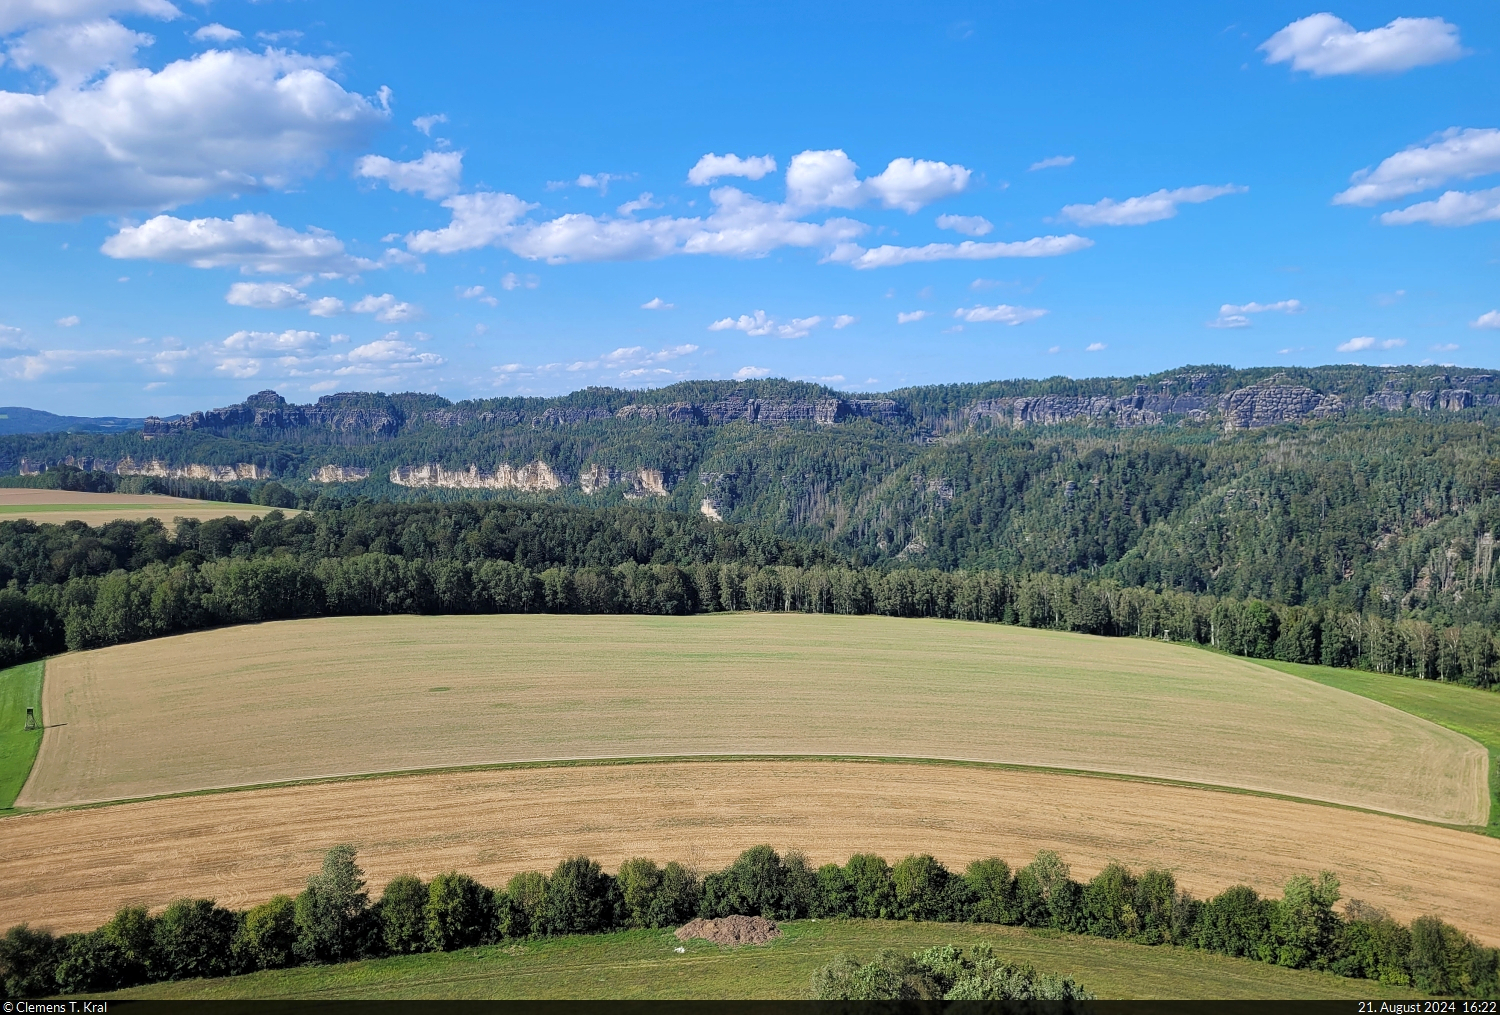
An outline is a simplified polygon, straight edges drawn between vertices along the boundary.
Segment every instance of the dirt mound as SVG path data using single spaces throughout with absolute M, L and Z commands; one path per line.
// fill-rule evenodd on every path
M 758 945 L 764 944 L 782 935 L 774 921 L 761 917 L 752 917 L 734 915 L 718 919 L 696 919 L 684 925 L 674 933 L 679 940 L 685 941 L 695 938 L 702 938 L 723 946 Z

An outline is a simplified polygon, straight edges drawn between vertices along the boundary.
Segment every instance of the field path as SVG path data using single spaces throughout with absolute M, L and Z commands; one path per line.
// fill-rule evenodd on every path
M 940 758 L 1126 774 L 1226 786 L 1349 805 L 1459 825 L 1484 825 L 1489 806 L 1485 749 L 1470 739 L 1369 699 L 1245 662 L 1182 646 L 950 621 L 736 613 L 684 618 L 533 615 L 333 618 L 230 628 L 60 656 L 48 663 L 43 705 L 49 728 L 17 807 L 37 808 L 345 775 L 538 760 L 715 755 L 794 755 Z
M 1084 880 L 1115 859 L 1133 867 L 1166 866 L 1200 899 L 1240 882 L 1275 895 L 1290 876 L 1330 869 L 1342 880 L 1344 895 L 1379 905 L 1403 920 L 1432 912 L 1491 944 L 1500 944 L 1500 840 L 1381 815 L 1251 795 L 1115 779 L 941 764 L 771 761 L 701 761 L 488 770 L 331 782 L 24 815 L 0 820 L 0 928 L 23 920 L 65 931 L 97 927 L 123 903 L 159 907 L 180 896 L 211 897 L 238 908 L 301 889 L 331 844 L 354 842 L 375 893 L 396 874 L 465 871 L 494 886 L 525 869 L 549 871 L 564 857 L 587 854 L 612 871 L 632 855 L 689 861 L 701 871 L 723 868 L 744 848 L 760 843 L 805 851 L 815 864 L 845 860 L 852 852 L 874 850 L 892 861 L 923 851 L 958 869 L 974 859 L 997 855 L 1016 865 L 1043 848 L 1055 848 Z

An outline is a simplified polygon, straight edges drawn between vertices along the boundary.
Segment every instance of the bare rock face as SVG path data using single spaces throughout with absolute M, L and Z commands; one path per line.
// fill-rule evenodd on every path
M 1023 427 L 1029 424 L 1044 425 L 1054 424 L 1082 418 L 1097 419 L 1110 414 L 1114 408 L 1114 399 L 1104 395 L 1079 397 L 1073 396 L 1046 395 L 1042 396 L 1016 398 L 1013 403 L 1013 426 Z
M 164 478 L 183 478 L 230 482 L 238 480 L 258 480 L 270 478 L 270 472 L 252 463 L 239 463 L 227 466 L 196 464 L 169 466 L 159 460 L 137 463 L 128 457 L 118 462 L 114 471 L 120 476 L 143 475 Z
M 454 409 L 436 409 L 422 413 L 421 418 L 423 422 L 445 428 L 454 428 L 476 423 L 503 425 L 516 425 L 524 419 L 521 413 L 512 411 L 488 411 L 477 413 Z
M 240 425 L 269 430 L 305 428 L 325 429 L 344 434 L 365 434 L 381 437 L 394 436 L 401 428 L 404 420 L 388 411 L 370 409 L 357 404 L 358 394 L 340 394 L 324 396 L 314 405 L 293 405 L 274 391 L 266 390 L 252 395 L 240 404 L 191 414 L 176 420 L 164 421 L 157 417 L 148 417 L 143 423 L 143 438 L 150 440 L 192 430 L 223 431 Z
M 700 513 L 709 518 L 715 521 L 724 521 L 719 510 L 719 506 L 711 497 L 705 497 L 700 504 Z
M 484 472 L 472 464 L 467 470 L 449 470 L 440 465 L 399 466 L 391 470 L 389 480 L 394 484 L 412 487 L 429 487 L 467 489 L 515 489 L 531 492 L 556 490 L 564 485 L 563 480 L 552 467 L 540 460 L 518 467 L 503 464 L 493 472 Z
M 329 484 L 356 482 L 369 478 L 370 469 L 356 466 L 342 466 L 326 464 L 318 468 L 310 477 L 310 481 Z
M 700 408 L 690 403 L 681 402 L 655 405 L 629 405 L 621 408 L 614 414 L 618 419 L 637 419 L 648 422 L 657 421 L 674 423 L 703 424 L 706 420 Z
M 1386 389 L 1367 396 L 1363 399 L 1363 407 L 1367 409 L 1376 409 L 1384 411 L 1402 411 L 1406 406 L 1407 397 L 1404 391 Z
M 139 462 L 128 456 L 117 461 L 103 458 L 70 455 L 56 461 L 21 458 L 20 463 L 20 475 L 37 475 L 54 465 L 70 466 L 86 471 L 106 472 L 122 476 L 140 475 L 161 478 L 184 478 L 225 482 L 240 480 L 264 480 L 272 477 L 270 470 L 252 463 L 238 463 L 231 465 L 214 465 L 195 463 L 171 465 L 157 459 Z
M 562 408 L 554 407 L 546 410 L 539 416 L 532 419 L 532 427 L 537 428 L 553 428 L 611 418 L 613 414 L 606 408 Z
M 1341 398 L 1333 394 L 1322 394 L 1306 387 L 1262 384 L 1240 389 L 1223 396 L 1220 405 L 1225 431 L 1253 429 L 1310 418 L 1319 418 L 1342 413 L 1344 408 Z
M 1463 389 L 1449 389 L 1440 391 L 1438 401 L 1444 411 L 1458 411 L 1472 407 L 1475 403 L 1475 398 L 1471 391 Z
M 664 497 L 668 495 L 666 477 L 662 471 L 654 468 L 641 468 L 633 470 L 624 470 L 593 464 L 584 469 L 579 476 L 579 488 L 586 494 L 591 494 L 614 485 L 622 485 L 626 488 L 624 494 L 627 499 L 639 499 L 646 496 L 657 496 Z

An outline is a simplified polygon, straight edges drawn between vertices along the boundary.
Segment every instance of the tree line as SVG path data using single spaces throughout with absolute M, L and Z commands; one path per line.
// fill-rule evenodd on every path
M 983 571 L 857 568 L 819 557 L 816 551 L 759 533 L 653 512 L 462 504 L 458 505 L 372 505 L 360 524 L 341 525 L 310 515 L 180 522 L 174 538 L 156 522 L 53 526 L 17 521 L 0 527 L 0 665 L 11 665 L 56 652 L 94 648 L 216 626 L 321 616 L 482 613 L 606 613 L 681 615 L 739 610 L 958 619 L 1109 636 L 1142 637 L 1206 645 L 1240 656 L 1364 669 L 1488 688 L 1500 686 L 1500 647 L 1490 626 L 1382 616 L 1356 611 L 1130 587 L 1110 578 Z M 398 525 L 402 516 L 424 513 L 433 527 Z M 471 516 L 468 529 L 451 523 L 458 515 Z
M 1404 926 L 1379 909 L 1351 900 L 1339 914 L 1340 883 L 1330 874 L 1293 877 L 1276 900 L 1241 884 L 1203 901 L 1178 888 L 1170 872 L 1111 864 L 1086 883 L 1077 881 L 1057 853 L 1045 850 L 1016 871 L 998 857 L 975 861 L 958 874 L 927 855 L 910 855 L 893 866 L 871 852 L 814 868 L 800 852 L 779 853 L 765 844 L 745 851 L 727 868 L 701 876 L 684 864 L 631 858 L 613 876 L 585 856 L 564 860 L 550 873 L 517 873 L 501 890 L 454 871 L 425 882 L 410 875 L 397 877 L 372 901 L 352 846 L 335 847 L 298 897 L 279 895 L 246 911 L 229 910 L 205 899 L 176 900 L 158 915 L 130 906 L 95 931 L 61 935 L 19 924 L 0 937 L 0 980 L 8 998 L 102 991 L 155 981 L 232 975 L 264 969 L 463 948 L 509 940 L 674 926 L 694 917 L 758 916 L 779 920 L 847 918 L 985 923 L 1040 928 L 1154 945 L 1167 944 L 1302 969 L 1315 969 L 1448 995 L 1493 997 L 1500 992 L 1500 954 L 1431 915 Z

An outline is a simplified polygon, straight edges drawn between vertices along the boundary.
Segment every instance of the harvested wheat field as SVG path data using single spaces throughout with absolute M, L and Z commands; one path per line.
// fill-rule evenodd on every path
M 535 615 L 333 618 L 221 629 L 61 656 L 47 664 L 43 702 L 49 728 L 17 807 L 36 808 L 352 774 L 539 760 L 707 755 L 785 755 L 943 758 L 1140 775 L 1270 792 L 1465 825 L 1483 825 L 1488 812 L 1487 752 L 1467 738 L 1377 702 L 1246 662 L 1169 644 L 946 621 L 795 615 L 736 614 L 678 618 Z
M 1331 869 L 1342 879 L 1345 896 L 1372 902 L 1405 919 L 1433 912 L 1492 944 L 1500 942 L 1500 840 L 1376 814 L 1257 796 L 1116 779 L 955 765 L 863 762 L 707 761 L 573 766 L 457 772 L 312 784 L 23 815 L 0 821 L 0 927 L 24 920 L 65 930 L 91 929 L 125 903 L 159 907 L 182 895 L 210 897 L 240 907 L 302 888 L 331 844 L 353 842 L 375 892 L 396 874 L 465 871 L 494 886 L 525 869 L 549 870 L 562 858 L 585 853 L 612 870 L 632 856 L 685 860 L 704 871 L 726 866 L 742 849 L 762 842 L 805 851 L 815 863 L 846 860 L 852 852 L 874 850 L 893 862 L 908 853 L 928 851 L 955 868 L 989 855 L 1024 864 L 1039 848 L 1054 848 L 1086 879 L 1113 859 L 1137 867 L 1165 865 L 1199 898 L 1241 881 L 1272 895 L 1292 875 Z
M 140 521 L 155 517 L 170 525 L 177 516 L 202 520 L 229 516 L 246 519 L 263 515 L 273 509 L 257 505 L 216 502 L 156 495 L 100 494 L 40 489 L 4 488 L 0 490 L 0 522 L 28 519 L 39 524 L 61 524 L 68 521 L 82 521 L 94 527 L 115 520 Z

